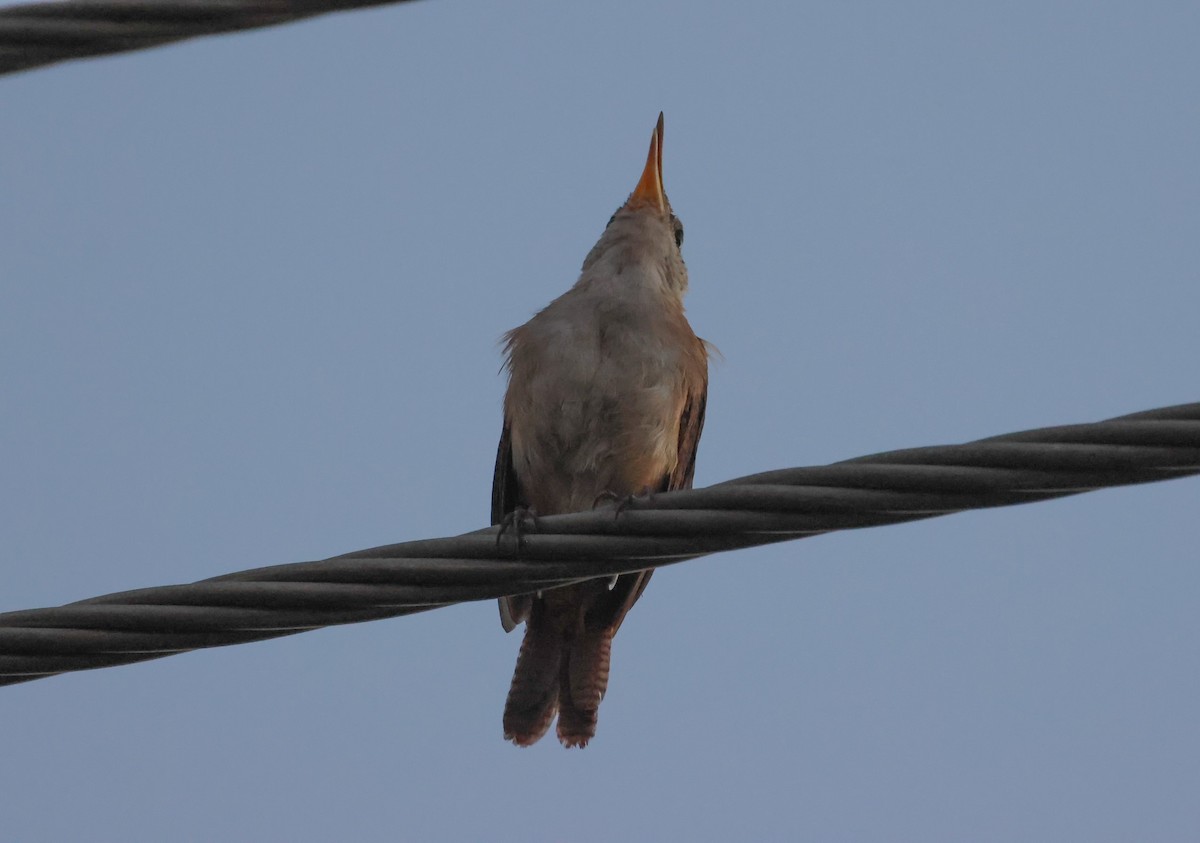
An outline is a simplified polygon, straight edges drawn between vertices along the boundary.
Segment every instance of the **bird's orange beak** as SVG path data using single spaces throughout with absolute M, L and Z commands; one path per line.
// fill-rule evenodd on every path
M 653 209 L 662 214 L 667 213 L 667 202 L 663 185 L 662 170 L 662 148 L 664 121 L 661 111 L 656 126 L 652 135 L 648 157 L 644 170 L 637 185 L 627 201 L 625 207 L 631 209 L 644 207 Z

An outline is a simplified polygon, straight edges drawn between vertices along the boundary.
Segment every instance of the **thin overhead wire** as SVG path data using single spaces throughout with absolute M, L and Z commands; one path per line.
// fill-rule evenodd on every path
M 844 530 L 913 521 L 966 510 L 1035 502 L 1099 489 L 1200 474 L 1200 402 L 1144 412 L 1102 422 L 1025 431 L 964 444 L 893 451 L 823 466 L 770 471 L 700 489 L 660 494 L 634 501 L 623 508 L 541 518 L 518 539 L 493 527 L 454 537 L 408 542 L 358 551 L 323 561 L 281 565 L 238 572 L 194 583 L 109 594 L 60 607 L 0 614 L 0 684 L 13 684 L 59 673 L 143 661 L 195 649 L 262 640 L 331 625 L 394 617 L 456 603 L 530 592 L 585 579 L 671 564 L 708 554 Z
M 0 74 L 16 72 L 63 61 L 148 48 L 180 40 L 270 26 L 333 12 L 403 2 L 410 0 L 55 0 L 47 2 L 0 6 Z

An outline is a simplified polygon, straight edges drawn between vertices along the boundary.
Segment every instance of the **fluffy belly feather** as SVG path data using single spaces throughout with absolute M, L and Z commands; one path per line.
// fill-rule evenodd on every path
M 512 438 L 514 465 L 531 506 L 541 514 L 589 509 L 604 492 L 622 496 L 656 487 L 675 466 L 681 399 L 680 373 L 665 367 L 645 367 L 637 380 L 603 363 L 589 372 L 576 360 L 560 360 L 557 366 L 545 367 L 529 380 L 528 412 L 513 414 Z M 536 484 L 525 482 L 530 478 L 539 478 Z

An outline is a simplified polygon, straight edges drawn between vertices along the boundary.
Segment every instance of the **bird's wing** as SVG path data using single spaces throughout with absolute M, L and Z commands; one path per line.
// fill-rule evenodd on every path
M 695 469 L 696 456 L 705 418 L 707 390 L 706 380 L 694 391 L 689 393 L 682 410 L 679 431 L 676 467 L 666 478 L 663 490 L 668 491 L 692 488 Z
M 500 523 L 521 504 L 519 497 L 519 487 L 516 474 L 513 468 L 510 425 L 506 416 L 499 444 L 493 480 L 491 518 L 492 525 Z M 519 595 L 499 598 L 499 610 L 503 628 L 508 632 L 527 619 L 532 605 L 532 595 Z
M 707 391 L 707 377 L 694 388 L 688 391 L 680 416 L 677 463 L 674 469 L 665 475 L 657 491 L 670 491 L 692 488 L 696 456 L 704 422 Z M 643 571 L 618 577 L 607 598 L 588 612 L 588 623 L 612 627 L 615 633 L 629 610 L 640 597 L 653 573 L 653 568 Z
M 513 468 L 510 425 L 506 415 L 498 448 L 494 473 L 492 493 L 491 521 L 492 525 L 500 524 L 510 512 L 517 508 L 519 492 L 516 474 Z

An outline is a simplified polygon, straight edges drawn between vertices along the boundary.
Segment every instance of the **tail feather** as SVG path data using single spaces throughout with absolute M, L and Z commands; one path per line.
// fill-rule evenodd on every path
M 560 743 L 567 748 L 582 748 L 587 746 L 596 733 L 598 710 L 580 710 L 567 701 L 560 708 L 557 725 L 557 733 Z
M 563 661 L 563 641 L 560 633 L 544 622 L 542 613 L 535 610 L 527 622 L 524 636 L 506 703 L 503 718 L 504 737 L 519 746 L 530 746 L 540 739 L 548 730 L 559 708 L 561 665 Z
M 565 747 L 583 747 L 595 736 L 600 703 L 606 691 L 609 675 L 613 629 L 585 630 L 575 638 L 560 668 L 559 701 L 560 709 L 556 735 Z

